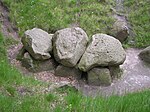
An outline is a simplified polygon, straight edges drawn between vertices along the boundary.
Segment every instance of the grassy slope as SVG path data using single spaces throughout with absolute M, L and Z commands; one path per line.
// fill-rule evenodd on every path
M 80 0 L 80 2 L 75 2 L 78 0 L 10 0 L 2 0 L 6 5 L 10 7 L 10 17 L 12 22 L 16 24 L 19 30 L 20 35 L 22 35 L 23 34 L 25 30 L 30 29 L 34 27 L 38 27 L 50 32 L 53 33 L 57 30 L 63 28 L 68 27 L 73 24 L 77 24 L 86 31 L 89 35 L 90 36 L 96 33 L 105 33 L 109 34 L 111 32 L 109 32 L 112 26 L 113 21 L 114 21 L 112 17 L 110 16 L 111 12 L 110 13 L 111 4 L 113 4 L 112 0 L 106 0 L 109 2 L 103 3 L 98 2 L 98 0 Z
M 111 0 L 106 0 L 106 3 L 102 2 L 98 2 L 98 0 L 10 0 L 1 0 L 9 7 L 10 11 L 10 18 L 13 23 L 16 24 L 19 30 L 20 36 L 23 36 L 24 31 L 31 28 L 36 27 L 42 28 L 50 33 L 54 33 L 56 30 L 67 27 L 71 26 L 72 24 L 76 24 L 78 25 L 86 31 L 90 38 L 93 34 L 97 33 L 101 33 L 112 34 L 110 30 L 111 29 L 114 22 L 114 20 L 111 15 L 111 7 L 115 5 L 115 3 Z M 130 12 L 129 17 L 129 21 L 133 27 L 133 31 L 135 35 L 135 46 L 138 47 L 144 47 L 150 45 L 150 34 L 149 30 L 150 28 L 149 24 L 150 18 L 149 20 L 150 12 L 150 4 L 149 0 L 128 0 L 130 1 L 125 1 L 125 5 L 128 9 L 127 12 Z M 81 2 L 76 2 L 79 1 Z
M 28 112 L 26 111 L 32 112 L 32 110 L 35 112 L 41 112 L 48 108 L 48 101 L 43 97 L 47 95 L 39 94 L 41 95 L 37 94 L 34 92 L 38 90 L 37 89 L 38 86 L 39 90 L 41 86 L 45 86 L 45 84 L 40 83 L 42 82 L 37 81 L 31 77 L 23 76 L 18 70 L 11 66 L 9 64 L 6 54 L 6 48 L 9 44 L 3 37 L 1 33 L 0 34 L 0 112 Z M 33 95 L 26 95 L 24 96 L 20 95 L 20 94 L 17 89 L 21 88 L 22 87 L 23 87 L 30 91 L 30 90 L 34 93 L 36 94 Z M 34 91 L 33 90 L 34 88 Z M 44 106 L 41 106 L 42 105 Z
M 126 0 L 124 4 L 125 4 L 125 5 L 128 10 L 127 11 L 127 13 L 130 12 L 128 17 L 131 24 L 133 28 L 133 31 L 135 35 L 135 40 L 137 48 L 138 47 L 145 47 L 150 45 L 150 24 L 149 26 L 150 22 L 150 1 L 148 0 Z

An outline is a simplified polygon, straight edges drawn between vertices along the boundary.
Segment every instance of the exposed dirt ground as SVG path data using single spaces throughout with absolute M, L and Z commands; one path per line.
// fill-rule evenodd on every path
M 20 40 L 20 39 L 17 32 L 17 28 L 14 26 L 16 25 L 14 25 L 10 22 L 9 13 L 8 9 L 4 6 L 2 2 L 0 0 L 0 20 L 2 23 L 1 29 L 5 37 L 11 37 L 15 39 L 16 40 Z
M 126 52 L 127 57 L 123 65 L 121 65 L 121 67 L 124 71 L 124 72 L 121 78 L 116 81 L 116 82 L 111 84 L 111 86 L 105 87 L 101 87 L 91 86 L 83 84 L 77 87 L 84 93 L 82 94 L 88 95 L 92 95 L 94 96 L 100 94 L 108 96 L 114 94 L 122 95 L 126 93 L 134 92 L 139 91 L 146 89 L 150 89 L 150 64 L 146 63 L 139 59 L 138 55 L 141 50 L 137 49 L 129 48 L 131 49 L 127 49 Z

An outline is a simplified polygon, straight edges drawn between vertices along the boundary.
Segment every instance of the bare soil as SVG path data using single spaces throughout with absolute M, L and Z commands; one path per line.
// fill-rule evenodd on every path
M 79 85 L 77 86 L 79 90 L 80 90 L 84 93 L 82 94 L 93 96 L 99 95 L 108 96 L 116 94 L 119 95 L 123 95 L 127 93 L 135 92 L 140 91 L 147 89 L 150 89 L 150 64 L 148 63 L 146 63 L 139 59 L 138 55 L 141 50 L 141 49 L 130 48 L 126 50 L 126 56 L 127 56 L 125 61 L 123 65 L 121 65 L 122 70 L 123 68 L 123 73 L 122 77 L 113 83 L 110 85 L 112 86 L 104 87 L 90 86 L 86 84 Z
M 3 3 L 0 1 L 0 21 L 2 22 L 1 29 L 2 31 L 4 36 L 7 37 L 11 37 L 15 39 L 16 40 L 20 40 L 18 33 L 18 31 L 16 27 L 15 28 L 15 24 L 14 26 L 10 21 L 9 14 L 9 9 L 8 11 L 7 7 L 5 7 Z

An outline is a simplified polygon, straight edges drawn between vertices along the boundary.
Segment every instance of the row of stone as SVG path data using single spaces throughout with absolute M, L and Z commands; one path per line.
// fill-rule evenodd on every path
M 112 74 L 114 74 L 110 68 L 114 67 L 118 69 L 119 69 L 119 65 L 123 63 L 125 59 L 125 52 L 121 44 L 118 40 L 111 36 L 104 34 L 97 34 L 92 36 L 92 40 L 93 41 L 89 42 L 88 37 L 84 30 L 78 27 L 75 27 L 71 28 L 66 28 L 58 31 L 53 35 L 54 34 L 49 34 L 41 29 L 35 28 L 31 30 L 25 31 L 25 35 L 22 39 L 23 47 L 19 55 L 19 59 L 22 60 L 22 64 L 26 65 L 26 64 L 31 68 L 36 71 L 47 70 L 47 68 L 51 65 L 53 70 L 58 64 L 57 65 L 55 61 L 56 60 L 60 65 L 56 68 L 55 73 L 57 75 L 63 76 L 67 74 L 69 75 L 76 74 L 81 74 L 81 71 L 86 72 L 88 72 L 88 81 L 92 83 L 93 84 L 99 85 L 103 83 L 104 82 L 111 82 L 111 78 Z M 97 83 L 93 82 L 98 79 Z M 54 57 L 52 60 L 51 56 L 51 54 L 53 58 Z

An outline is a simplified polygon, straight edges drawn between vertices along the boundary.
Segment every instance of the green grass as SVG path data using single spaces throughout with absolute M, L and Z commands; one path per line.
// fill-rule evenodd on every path
M 1 112 L 48 112 L 50 110 L 49 107 L 49 102 L 46 101 L 42 95 L 27 96 L 21 97 L 12 97 L 0 94 L 0 100 L 1 98 L 0 106 L 1 104 L 0 108 Z
M 46 83 L 43 83 L 34 79 L 32 76 L 24 76 L 15 68 L 10 65 L 7 58 L 6 52 L 6 48 L 10 45 L 10 41 L 6 41 L 9 39 L 4 39 L 2 34 L 0 32 L 0 112 L 32 112 L 32 111 L 36 112 L 40 112 L 45 111 L 43 110 L 49 111 L 49 103 L 46 99 L 47 94 L 38 94 L 39 90 L 47 85 Z M 26 89 L 28 94 L 26 95 L 21 95 L 18 89 L 22 87 Z
M 150 112 L 150 89 L 142 92 L 129 94 L 122 96 L 111 96 L 107 98 L 99 97 L 93 98 L 84 96 L 80 93 L 76 91 L 72 88 L 62 88 L 54 90 L 53 91 L 44 93 L 42 88 L 47 88 L 49 84 L 35 80 L 32 76 L 29 76 L 21 74 L 18 69 L 15 68 L 9 64 L 6 53 L 6 49 L 9 45 L 17 43 L 10 39 L 4 39 L 3 35 L 0 32 L 0 112 Z M 21 36 L 25 30 L 35 27 L 39 27 L 43 29 L 52 33 L 59 29 L 66 27 L 73 23 L 78 24 L 84 29 L 86 30 L 89 35 L 100 32 L 105 33 L 110 33 L 108 29 L 110 29 L 113 19 L 108 16 L 110 12 L 109 11 L 112 3 L 113 6 L 113 2 L 109 4 L 101 3 L 97 2 L 97 0 L 83 0 L 77 8 L 76 4 L 76 0 L 15 0 L 3 0 L 10 9 L 10 17 L 12 22 L 17 25 Z M 137 46 L 146 46 L 149 40 L 146 41 L 144 40 L 149 38 L 144 35 L 149 35 L 144 29 L 149 26 L 146 23 L 146 27 L 142 28 L 144 30 L 142 39 L 140 40 L 141 37 L 137 36 L 136 40 L 138 44 Z M 18 89 L 22 87 L 25 88 L 27 92 L 24 95 L 20 93 Z M 133 0 L 129 1 L 133 5 L 125 4 L 131 7 L 134 6 Z M 131 21 L 134 28 L 137 24 Z M 138 29 L 134 29 L 135 32 L 142 31 Z M 143 19 L 139 23 L 143 24 Z M 131 17 L 135 18 L 134 13 Z M 150 8 L 146 6 L 149 4 L 145 4 L 145 7 Z M 141 17 L 137 17 L 137 20 Z M 135 34 L 139 36 L 139 33 Z M 136 11 L 140 10 L 140 6 L 138 10 Z
M 112 0 L 106 0 L 106 2 L 98 2 L 98 0 L 10 0 L 2 0 L 7 7 L 9 8 L 10 12 L 10 19 L 17 27 L 19 31 L 20 37 L 22 37 L 25 31 L 32 28 L 37 27 L 49 32 L 49 33 L 53 33 L 58 30 L 64 28 L 69 27 L 75 24 L 76 25 L 84 29 L 90 37 L 94 34 L 99 33 L 101 33 L 112 34 L 111 30 L 114 22 L 114 18 L 112 18 L 111 7 L 115 7 L 115 2 Z M 145 47 L 150 45 L 150 33 L 149 31 L 150 27 L 149 23 L 150 19 L 149 20 L 150 14 L 149 12 L 150 8 L 150 4 L 149 0 L 129 0 L 124 3 L 127 10 L 126 13 L 130 12 L 128 17 L 129 21 L 131 24 L 134 35 L 134 47 Z
M 150 22 L 150 4 L 149 0 L 129 0 L 124 2 L 125 5 L 128 10 L 127 9 L 127 13 L 129 13 L 128 17 L 129 21 L 131 24 L 133 30 L 135 41 L 135 46 L 138 47 L 145 47 L 150 45 L 150 24 L 149 26 Z
M 140 93 L 136 93 L 128 94 L 124 96 L 111 96 L 107 98 L 101 97 L 100 96 L 96 97 L 95 98 L 82 96 L 81 94 L 74 91 L 70 91 L 64 98 L 64 102 L 56 106 L 53 111 L 56 112 L 149 112 L 150 110 L 150 100 L 149 95 L 150 97 L 150 91 L 145 91 Z
M 80 3 L 79 0 L 10 0 L 1 0 L 9 7 L 10 13 L 10 18 L 13 23 L 17 25 L 20 35 L 21 36 L 23 35 L 24 31 L 30 29 L 34 27 L 38 27 L 43 29 L 49 32 L 49 33 L 53 33 L 59 29 L 60 29 L 72 26 L 74 24 L 76 24 L 85 30 L 88 34 L 90 36 L 96 33 L 105 33 L 109 34 L 113 24 L 114 20 L 111 15 L 111 11 L 110 10 L 112 6 L 115 3 L 111 2 L 114 0 L 106 0 L 106 3 L 102 3 L 97 0 L 80 0 Z
M 10 65 L 8 61 L 6 53 L 6 49 L 8 46 L 9 44 L 10 46 L 10 41 L 8 41 L 8 39 L 5 40 L 2 35 L 0 32 L 0 88 L 2 84 L 22 84 L 24 83 L 25 85 L 26 81 L 27 80 L 33 82 L 33 84 L 35 83 L 36 85 L 36 81 L 33 81 L 33 79 L 29 77 L 24 78 L 20 72 L 15 68 Z

